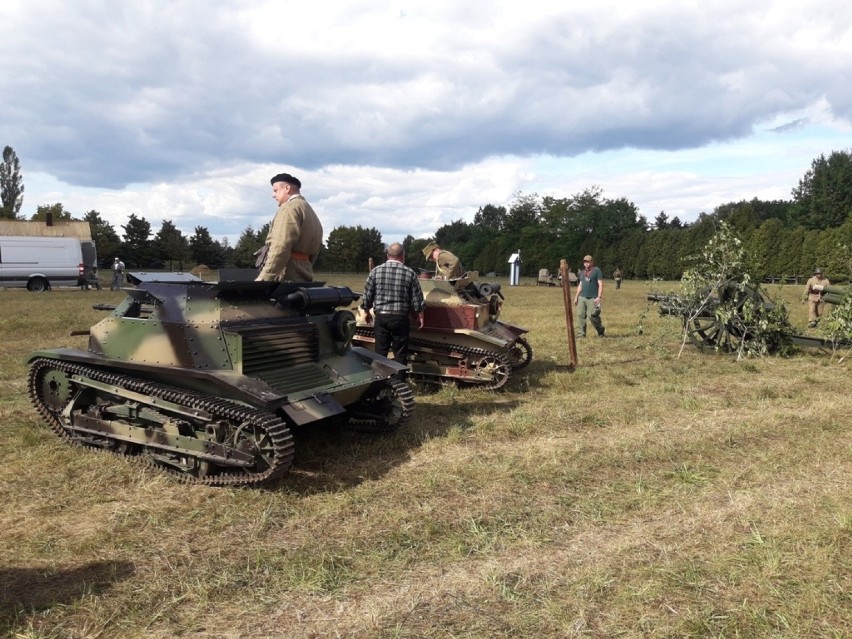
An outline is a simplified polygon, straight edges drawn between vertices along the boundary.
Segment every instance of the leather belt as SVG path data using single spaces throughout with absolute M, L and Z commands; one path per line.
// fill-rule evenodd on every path
M 400 316 L 407 315 L 407 311 L 378 311 L 377 309 L 376 313 L 379 315 L 398 315 Z
M 305 261 L 310 261 L 311 257 L 307 254 L 295 251 L 291 251 L 291 259 Z

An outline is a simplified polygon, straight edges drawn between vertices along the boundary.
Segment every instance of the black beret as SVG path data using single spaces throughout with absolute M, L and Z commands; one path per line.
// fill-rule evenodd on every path
M 277 182 L 286 182 L 295 186 L 300 189 L 301 187 L 301 182 L 295 177 L 289 174 L 285 173 L 280 173 L 271 178 L 270 183 L 274 184 Z

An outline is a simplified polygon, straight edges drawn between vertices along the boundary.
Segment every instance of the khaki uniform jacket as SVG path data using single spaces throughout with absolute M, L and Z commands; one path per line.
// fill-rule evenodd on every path
M 806 293 L 808 296 L 808 301 L 813 302 L 820 302 L 822 298 L 822 292 L 813 290 L 813 286 L 830 286 L 830 281 L 826 278 L 819 279 L 813 275 L 806 283 Z
M 269 248 L 265 262 L 260 271 L 258 279 L 266 281 L 299 281 L 310 282 L 314 280 L 312 267 L 318 256 L 322 244 L 323 230 L 320 220 L 312 208 L 301 195 L 296 195 L 279 207 L 272 222 L 266 241 Z M 309 256 L 309 260 L 292 258 L 293 251 Z
M 450 252 L 445 250 L 441 250 L 437 259 L 436 275 L 448 279 L 456 278 L 462 276 L 464 271 L 460 263 L 459 258 Z

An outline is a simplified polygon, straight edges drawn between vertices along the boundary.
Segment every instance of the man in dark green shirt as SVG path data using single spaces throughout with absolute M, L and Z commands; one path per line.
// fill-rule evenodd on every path
M 600 337 L 604 337 L 605 329 L 600 318 L 603 288 L 603 275 L 600 269 L 595 266 L 591 255 L 586 255 L 583 259 L 584 269 L 578 272 L 579 284 L 574 302 L 578 309 L 579 337 L 586 337 L 586 322 L 587 316 Z

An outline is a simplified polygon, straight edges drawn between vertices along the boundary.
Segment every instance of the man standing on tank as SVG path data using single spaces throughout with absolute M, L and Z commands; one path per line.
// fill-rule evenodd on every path
M 586 255 L 583 259 L 584 269 L 578 273 L 579 283 L 574 302 L 578 309 L 579 337 L 586 337 L 586 318 L 590 320 L 599 337 L 604 337 L 605 329 L 600 318 L 603 289 L 603 275 L 600 269 L 595 266 L 591 255 Z
M 409 313 L 413 312 L 417 314 L 418 327 L 422 329 L 424 325 L 425 302 L 417 274 L 404 264 L 405 254 L 403 246 L 396 242 L 388 246 L 386 262 L 373 269 L 366 280 L 362 309 L 364 310 L 367 323 L 374 323 L 375 351 L 384 357 L 393 349 L 395 362 L 407 365 L 411 323 Z M 375 310 L 375 321 L 371 312 Z
M 256 281 L 282 281 L 313 282 L 313 266 L 318 256 L 322 244 L 323 230 L 320 220 L 310 205 L 300 193 L 301 183 L 298 179 L 288 173 L 281 173 L 271 178 L 273 197 L 280 205 L 271 224 L 264 246 L 259 253 L 266 254 L 259 265 L 260 271 Z

